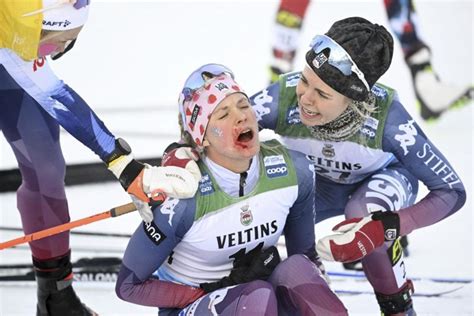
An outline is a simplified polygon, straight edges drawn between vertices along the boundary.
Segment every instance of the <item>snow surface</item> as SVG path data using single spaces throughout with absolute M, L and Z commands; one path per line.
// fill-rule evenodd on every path
M 278 1 L 263 0 L 127 1 L 97 1 L 93 2 L 89 20 L 74 49 L 67 56 L 53 64 L 57 74 L 84 97 L 116 135 L 126 138 L 138 157 L 158 157 L 166 145 L 177 138 L 175 102 L 182 83 L 190 72 L 203 63 L 218 62 L 227 65 L 235 72 L 238 81 L 251 93 L 265 86 L 268 78 L 267 66 L 270 58 L 271 27 Z M 445 114 L 436 124 L 421 124 L 431 139 L 442 151 L 464 181 L 468 195 L 467 203 L 458 213 L 438 224 L 413 232 L 410 236 L 410 257 L 406 259 L 408 276 L 473 278 L 473 218 L 472 214 L 473 172 L 473 115 L 471 106 Z M 434 67 L 444 81 L 456 84 L 473 83 L 473 1 L 416 1 L 425 40 L 432 46 Z M 380 24 L 387 25 L 382 1 L 326 1 L 313 1 L 309 8 L 301 40 L 302 53 L 313 35 L 325 32 L 335 20 L 349 16 L 360 15 Z M 130 202 L 118 183 L 67 187 L 72 220 L 87 216 Z M 83 301 L 103 315 L 156 315 L 156 309 L 122 302 L 115 295 L 113 283 L 76 283 L 75 287 Z M 457 291 L 439 298 L 414 298 L 417 315 L 472 315 L 474 311 L 472 283 Z M 33 283 L 13 284 L 0 283 L 0 315 L 35 315 L 35 288 Z M 73 260 L 89 256 L 120 256 L 126 246 L 127 239 L 80 237 L 72 236 Z M 414 117 L 418 118 L 408 70 L 404 62 L 397 42 L 391 70 L 380 81 L 398 89 L 402 101 Z M 137 213 L 89 225 L 77 230 L 121 233 L 132 233 L 141 220 Z M 67 163 L 98 162 L 97 158 L 66 133 L 62 133 L 62 143 Z M 378 308 L 373 295 L 341 296 L 351 315 L 378 315 Z M 20 227 L 20 218 L 16 208 L 16 199 L 13 193 L 0 194 L 0 225 Z M 0 263 L 30 263 L 30 254 L 25 246 L 0 252 Z M 16 168 L 16 162 L 7 143 L 0 137 L 0 169 Z M 421 282 L 414 286 L 420 292 L 450 290 L 457 285 Z M 337 288 L 370 290 L 366 282 L 344 281 L 335 280 L 332 285 Z M 341 218 L 333 218 L 316 226 L 318 236 L 324 236 Z M 20 234 L 0 231 L 0 241 L 11 239 Z M 340 264 L 326 264 L 329 271 L 341 270 Z M 303 65 L 303 55 L 297 57 L 297 69 Z M 427 191 L 422 188 L 419 198 Z

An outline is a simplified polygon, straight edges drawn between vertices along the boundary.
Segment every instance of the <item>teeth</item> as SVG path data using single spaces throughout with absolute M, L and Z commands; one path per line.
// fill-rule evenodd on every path
M 240 134 L 247 133 L 245 132 L 249 132 L 252 130 L 249 128 L 246 129 L 241 131 Z
M 303 111 L 307 114 L 312 115 L 317 115 L 318 113 L 319 112 L 315 112 L 307 109 L 308 108 L 302 107 Z

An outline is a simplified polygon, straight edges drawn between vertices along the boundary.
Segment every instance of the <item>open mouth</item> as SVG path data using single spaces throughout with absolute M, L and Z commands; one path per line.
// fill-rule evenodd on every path
M 237 142 L 248 142 L 252 140 L 254 136 L 254 132 L 250 129 L 243 129 L 239 134 L 237 138 Z

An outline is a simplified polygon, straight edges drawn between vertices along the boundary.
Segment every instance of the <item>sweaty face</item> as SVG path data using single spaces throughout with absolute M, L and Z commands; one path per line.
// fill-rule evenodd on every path
M 82 28 L 82 26 L 77 28 L 65 31 L 46 31 L 44 35 L 41 37 L 38 50 L 38 57 L 44 57 L 52 54 L 64 52 L 65 49 L 68 43 L 73 40 L 76 39 Z
M 211 116 L 206 131 L 204 142 L 206 154 L 211 160 L 232 171 L 237 172 L 242 172 L 248 169 L 250 160 L 254 156 L 258 153 L 260 146 L 258 135 L 258 127 L 255 114 L 246 96 L 241 93 L 235 93 L 228 96 L 216 107 Z
M 341 94 L 329 86 L 323 81 L 319 77 L 312 69 L 305 65 L 301 78 L 298 83 L 296 90 L 301 121 L 304 125 L 311 126 L 318 126 L 323 125 L 337 118 L 340 114 L 344 112 L 349 105 L 350 99 Z

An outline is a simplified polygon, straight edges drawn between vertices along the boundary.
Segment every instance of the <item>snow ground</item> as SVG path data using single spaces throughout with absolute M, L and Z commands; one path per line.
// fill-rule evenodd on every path
M 90 20 L 71 54 L 53 65 L 57 72 L 91 104 L 114 133 L 127 139 L 138 157 L 158 157 L 166 145 L 177 138 L 175 102 L 182 83 L 191 70 L 204 63 L 219 62 L 232 68 L 240 82 L 250 94 L 266 84 L 272 21 L 277 4 L 275 0 L 204 0 L 108 1 L 95 0 L 91 11 Z M 468 193 L 467 203 L 458 213 L 438 224 L 410 234 L 411 256 L 406 259 L 408 275 L 420 277 L 446 277 L 473 278 L 473 231 L 472 200 L 474 171 L 473 166 L 473 106 L 447 113 L 435 124 L 422 124 L 425 131 L 450 161 L 464 182 Z M 473 83 L 473 3 L 467 0 L 445 1 L 416 1 L 426 41 L 433 47 L 435 68 L 444 81 L 459 84 Z M 317 0 L 309 7 L 301 42 L 302 52 L 314 34 L 325 32 L 334 20 L 349 16 L 359 15 L 386 26 L 385 14 L 381 1 Z M 107 210 L 130 201 L 117 183 L 67 187 L 72 220 Z M 129 304 L 121 301 L 115 296 L 113 284 L 77 283 L 76 288 L 82 299 L 102 315 L 156 315 L 156 309 Z M 418 315 L 474 315 L 474 292 L 471 284 L 451 294 L 438 298 L 414 298 Z M 0 287 L 0 315 L 34 315 L 35 289 L 32 284 L 10 285 L 2 283 Z M 74 259 L 89 256 L 120 256 L 127 242 L 123 239 L 80 237 L 71 238 Z M 414 117 L 418 117 L 407 69 L 397 44 L 391 69 L 380 81 L 397 88 L 406 106 Z M 139 222 L 139 214 L 130 214 L 123 217 L 92 224 L 78 230 L 122 233 L 131 233 Z M 373 295 L 341 296 L 351 315 L 379 315 Z M 66 160 L 70 163 L 99 161 L 68 134 L 63 134 L 62 141 Z M 19 227 L 20 223 L 14 193 L 0 194 L 0 225 Z M 29 252 L 21 248 L 0 252 L 0 263 L 30 262 Z M 14 168 L 16 164 L 7 143 L 0 137 L 0 169 Z M 453 289 L 453 284 L 430 284 L 425 282 L 414 286 L 419 291 Z M 340 218 L 334 218 L 316 226 L 318 236 L 324 236 Z M 366 284 L 352 281 L 337 281 L 333 286 L 366 289 Z M 19 235 L 0 231 L 0 240 L 8 240 Z M 328 270 L 341 270 L 339 265 L 328 263 Z

